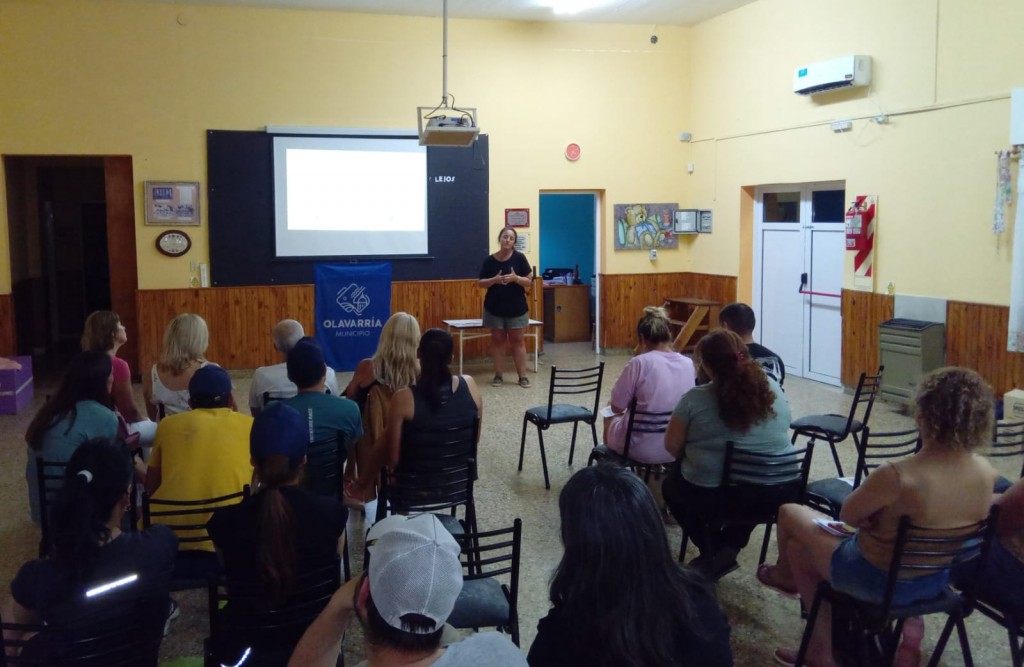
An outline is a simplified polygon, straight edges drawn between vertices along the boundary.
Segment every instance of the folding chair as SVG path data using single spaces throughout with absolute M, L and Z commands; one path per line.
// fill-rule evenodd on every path
M 829 443 L 839 478 L 843 476 L 843 472 L 836 446 L 851 436 L 859 448 L 860 442 L 858 435 L 868 423 L 873 404 L 880 387 L 884 366 L 879 366 L 877 374 L 870 376 L 862 372 L 852 401 L 849 414 L 845 416 L 834 414 L 813 415 L 800 418 L 789 424 L 794 431 L 791 442 L 795 444 L 799 436 L 807 436 L 811 442 L 817 439 L 825 440 Z M 863 415 L 860 420 L 856 419 L 857 413 L 863 403 Z
M 599 446 L 596 427 L 604 366 L 604 361 L 597 366 L 579 369 L 560 369 L 552 366 L 548 401 L 547 405 L 530 408 L 526 411 L 523 419 L 518 470 L 522 472 L 527 427 L 528 423 L 536 424 L 546 489 L 550 489 L 550 485 L 543 436 L 543 432 L 554 424 L 563 424 L 572 423 L 573 427 L 571 446 L 568 464 L 572 465 L 578 426 L 581 421 L 591 426 L 594 447 Z M 556 403 L 556 397 L 573 396 L 572 400 L 580 402 L 583 398 L 589 403 L 591 393 L 594 401 L 590 407 L 582 406 L 577 403 Z

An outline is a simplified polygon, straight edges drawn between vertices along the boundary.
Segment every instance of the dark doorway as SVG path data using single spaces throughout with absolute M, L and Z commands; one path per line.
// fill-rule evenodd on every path
M 108 210 L 110 158 L 97 157 L 31 156 L 6 156 L 3 161 L 7 177 L 8 213 L 16 346 L 17 354 L 32 355 L 34 366 L 43 377 L 57 373 L 80 348 L 80 337 L 85 319 L 92 310 L 113 309 L 112 266 L 129 262 L 135 276 L 134 220 L 129 216 L 130 251 L 111 248 Z M 132 319 L 137 281 L 133 280 L 130 296 Z M 129 180 L 127 198 L 133 198 Z

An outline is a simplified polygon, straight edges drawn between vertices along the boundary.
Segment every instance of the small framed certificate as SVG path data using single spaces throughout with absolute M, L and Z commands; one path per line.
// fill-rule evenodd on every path
M 530 224 L 529 208 L 505 208 L 505 223 L 507 227 L 522 228 L 528 228 Z
M 145 201 L 145 225 L 200 225 L 200 195 L 198 182 L 180 182 L 146 181 L 144 185 Z

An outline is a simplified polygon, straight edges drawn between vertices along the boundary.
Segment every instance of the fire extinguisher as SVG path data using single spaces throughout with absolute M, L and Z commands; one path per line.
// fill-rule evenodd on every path
M 857 251 L 864 249 L 864 241 L 862 219 L 862 209 L 858 201 L 854 201 L 846 212 L 845 217 L 846 250 Z

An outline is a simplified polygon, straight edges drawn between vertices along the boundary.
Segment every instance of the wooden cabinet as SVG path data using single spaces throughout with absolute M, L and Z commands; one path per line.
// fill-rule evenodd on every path
M 718 327 L 718 320 L 721 307 L 721 302 L 681 297 L 666 298 L 664 306 L 668 312 L 670 320 L 670 325 L 674 336 L 673 347 L 676 351 L 688 353 L 693 351 L 698 341 L 712 329 Z
M 591 340 L 590 285 L 568 285 L 566 286 L 547 286 L 543 287 L 544 305 L 544 339 L 553 342 L 570 342 L 587 341 Z

